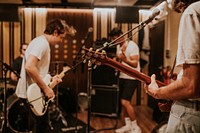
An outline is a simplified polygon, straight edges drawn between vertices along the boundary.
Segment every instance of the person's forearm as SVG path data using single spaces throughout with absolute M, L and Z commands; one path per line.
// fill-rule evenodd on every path
M 200 94 L 194 92 L 195 89 L 192 84 L 192 82 L 190 82 L 186 81 L 183 77 L 182 79 L 177 80 L 167 86 L 162 87 L 158 89 L 157 96 L 158 99 L 166 99 L 177 100 L 182 99 L 195 98 L 199 97 Z
M 124 59 L 124 62 L 134 68 L 137 68 L 138 62 L 137 60 L 132 60 L 130 61 L 126 59 L 125 61 Z

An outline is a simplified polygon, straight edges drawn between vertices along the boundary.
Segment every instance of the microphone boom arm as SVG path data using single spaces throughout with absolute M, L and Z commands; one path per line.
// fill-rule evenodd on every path
M 6 69 L 10 70 L 12 72 L 19 78 L 20 78 L 20 76 L 16 71 L 15 72 L 13 68 L 6 63 L 4 63 L 1 59 L 0 61 Z

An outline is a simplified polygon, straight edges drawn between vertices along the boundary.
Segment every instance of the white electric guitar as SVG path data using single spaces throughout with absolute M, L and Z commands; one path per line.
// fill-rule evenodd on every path
M 54 97 L 50 99 L 49 99 L 46 97 L 44 95 L 42 91 L 39 86 L 35 83 L 34 83 L 30 85 L 27 90 L 27 99 L 30 105 L 33 112 L 36 116 L 40 116 L 44 115 L 47 110 L 49 102 L 54 99 Z M 52 89 L 58 84 L 55 80 L 55 82 L 50 82 L 51 77 L 48 73 L 43 80 L 47 86 L 48 84 L 50 88 Z M 69 67 L 64 67 L 62 72 L 58 75 L 60 79 L 61 77 L 61 80 L 70 69 L 71 71 L 71 68 Z

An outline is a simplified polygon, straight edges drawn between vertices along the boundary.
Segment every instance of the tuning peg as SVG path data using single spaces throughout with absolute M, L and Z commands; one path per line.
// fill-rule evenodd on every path
M 102 59 L 106 57 L 106 51 L 104 50 L 102 50 L 102 53 L 100 57 L 102 58 Z
M 101 64 L 101 62 L 100 61 L 96 61 L 95 64 L 95 65 L 100 66 Z
M 85 52 L 85 49 L 82 49 L 81 51 L 81 55 L 82 53 L 84 56 Z
M 96 59 L 95 58 L 91 58 L 91 63 L 95 63 L 96 61 Z
M 93 65 L 95 66 L 92 68 L 96 69 L 97 67 L 97 65 Z
M 105 56 L 106 52 L 105 50 L 104 50 L 102 50 L 102 54 L 104 54 Z
M 84 55 L 85 54 L 85 50 L 81 50 L 81 54 Z
M 91 48 L 90 47 L 89 52 L 92 52 L 93 50 L 93 48 Z
M 87 60 L 85 59 L 84 58 L 83 63 L 86 63 Z
M 97 50 L 94 52 L 98 53 L 99 51 L 99 49 L 95 49 Z
M 88 62 L 88 66 L 91 67 L 92 66 L 92 62 L 89 60 Z

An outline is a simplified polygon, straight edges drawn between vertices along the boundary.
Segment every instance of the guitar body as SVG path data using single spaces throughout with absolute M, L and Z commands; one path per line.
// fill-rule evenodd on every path
M 31 107 L 31 109 L 36 116 L 40 116 L 44 115 L 47 109 L 48 105 L 48 102 L 52 99 L 46 100 L 44 95 L 42 91 L 39 86 L 35 83 L 34 83 L 30 85 L 27 90 L 27 99 Z M 43 80 L 47 86 L 50 82 L 51 77 L 48 73 Z

